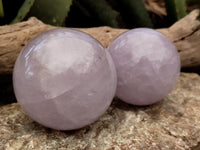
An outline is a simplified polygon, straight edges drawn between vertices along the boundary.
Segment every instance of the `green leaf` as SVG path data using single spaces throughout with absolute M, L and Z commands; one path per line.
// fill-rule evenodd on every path
M 0 17 L 4 18 L 2 17 L 4 17 L 4 12 L 2 0 L 0 0 Z
M 143 4 L 142 0 L 117 0 L 121 6 L 128 19 L 131 24 L 133 24 L 133 26 L 140 27 L 148 27 L 153 28 L 153 24 L 145 7 L 144 2 Z
M 167 11 L 167 15 L 170 23 L 173 23 L 182 18 L 187 14 L 186 11 L 186 0 L 165 0 L 165 4 Z
M 189 4 L 200 4 L 200 1 L 198 0 L 186 0 L 186 3 Z
M 64 25 L 64 22 L 67 16 L 69 11 L 70 11 L 70 7 L 72 4 L 72 0 L 35 0 L 35 2 L 32 8 L 31 9 L 29 16 L 34 16 L 41 20 L 45 23 L 57 26 L 61 26 Z
M 12 24 L 22 21 L 26 16 L 30 10 L 33 5 L 35 0 L 25 0 L 23 4 L 19 10 L 17 15 L 11 23 Z
M 104 0 L 79 0 L 79 2 L 83 4 L 86 8 L 88 8 L 92 15 L 96 17 L 103 25 L 105 25 L 117 28 L 118 26 L 119 28 L 119 25 L 117 21 L 118 17 L 119 17 L 119 13 L 111 8 L 108 3 Z

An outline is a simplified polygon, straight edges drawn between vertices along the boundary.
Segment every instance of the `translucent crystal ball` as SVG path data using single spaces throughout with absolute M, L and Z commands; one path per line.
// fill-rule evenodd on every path
M 59 130 L 68 130 L 81 128 L 97 120 L 106 110 L 109 106 L 115 94 L 116 88 L 116 73 L 114 65 L 109 53 L 105 51 L 104 47 L 97 41 L 86 33 L 70 29 L 55 29 L 41 34 L 28 43 L 20 54 L 15 64 L 13 77 L 14 89 L 16 97 L 24 111 L 35 121 L 47 127 Z
M 160 33 L 154 30 L 150 29 L 142 28 L 134 29 L 126 32 L 117 37 L 110 45 L 108 49 L 112 57 L 116 67 L 118 81 L 117 86 L 117 90 L 116 94 L 119 98 L 128 103 L 136 105 L 147 105 L 152 104 L 159 101 L 165 97 L 172 90 L 178 79 L 180 72 L 180 59 L 177 51 L 175 47 L 171 41 L 167 37 Z

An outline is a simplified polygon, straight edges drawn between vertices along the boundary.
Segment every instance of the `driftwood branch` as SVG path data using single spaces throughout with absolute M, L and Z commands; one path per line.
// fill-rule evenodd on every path
M 19 23 L 12 25 L 1 26 L 0 29 L 0 74 L 8 74 L 12 73 L 13 67 L 17 57 L 19 53 L 26 44 L 33 38 L 39 34 L 46 31 L 57 27 L 55 27 L 45 24 L 33 17 L 27 21 Z M 170 38 L 171 40 L 176 46 L 181 57 L 182 68 L 193 67 L 200 67 L 200 22 L 196 20 L 199 14 L 199 10 L 195 10 L 187 16 L 173 25 L 169 28 L 163 29 L 158 30 Z M 98 28 L 77 29 L 87 33 L 91 35 L 101 42 L 106 48 L 112 40 L 122 32 L 126 31 L 126 29 L 115 29 L 108 27 L 96 27 Z

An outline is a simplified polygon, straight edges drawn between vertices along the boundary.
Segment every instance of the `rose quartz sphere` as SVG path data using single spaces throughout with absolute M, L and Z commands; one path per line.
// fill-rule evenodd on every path
M 114 65 L 109 53 L 105 51 L 104 47 L 96 40 L 87 34 L 82 32 L 70 29 L 55 29 L 41 34 L 28 43 L 20 54 L 15 64 L 13 77 L 14 89 L 16 97 L 24 111 L 35 121 L 47 127 L 59 130 L 69 130 L 81 128 L 97 120 L 108 108 L 115 94 L 116 88 L 116 73 Z
M 116 67 L 118 83 L 117 84 L 117 90 L 116 95 L 122 100 L 128 103 L 135 105 L 147 105 L 152 104 L 159 101 L 164 98 L 167 94 L 171 92 L 178 79 L 180 72 L 180 59 L 177 51 L 175 47 L 172 43 L 167 37 L 160 33 L 154 30 L 150 29 L 142 28 L 138 28 L 126 32 L 118 36 L 110 45 L 108 49 L 112 57 Z

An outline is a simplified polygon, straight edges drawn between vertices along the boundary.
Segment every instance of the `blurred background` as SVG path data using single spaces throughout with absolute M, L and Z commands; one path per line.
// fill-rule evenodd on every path
M 192 10 L 196 8 L 200 8 L 200 0 L 0 0 L 0 25 L 13 24 L 27 19 L 32 16 L 34 16 L 41 20 L 45 23 L 50 24 L 55 26 L 78 27 L 89 27 L 106 26 L 110 26 L 116 28 L 129 28 L 141 27 L 160 28 L 167 27 L 183 17 Z

